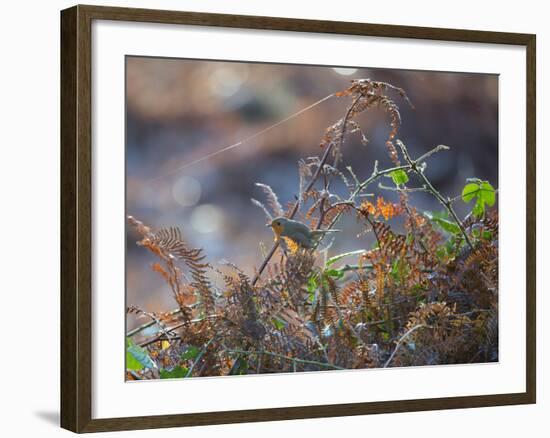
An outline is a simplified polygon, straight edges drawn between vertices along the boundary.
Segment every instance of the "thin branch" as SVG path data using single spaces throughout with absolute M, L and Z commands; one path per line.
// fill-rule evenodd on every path
M 415 160 L 417 163 L 421 163 L 434 154 L 441 151 L 448 150 L 450 149 L 450 147 L 445 145 L 439 145 L 437 146 Z
M 194 323 L 199 323 L 208 319 L 216 319 L 222 316 L 220 315 L 211 315 L 191 320 L 180 323 L 166 330 L 172 331 Z M 139 344 L 140 347 L 144 347 L 153 343 L 160 340 L 163 340 L 164 333 L 160 333 L 146 340 Z M 174 339 L 178 339 L 178 337 Z
M 379 189 L 397 192 L 403 192 L 407 193 L 414 192 L 429 192 L 426 187 L 403 188 L 399 187 L 394 187 L 386 186 L 379 182 L 378 187 Z
M 421 328 L 430 328 L 432 327 L 425 324 L 420 324 L 413 327 L 404 334 L 399 340 L 394 350 L 388 359 L 383 366 L 383 368 L 387 368 L 391 362 L 404 341 L 415 331 Z
M 189 369 L 185 377 L 190 377 L 192 374 L 193 370 L 198 363 L 202 358 L 206 352 L 206 351 L 215 339 L 215 335 L 203 346 L 200 352 L 197 356 L 197 357 Z
M 127 313 L 135 313 L 143 315 L 151 319 L 154 324 L 158 325 L 160 334 L 164 335 L 168 339 L 176 338 L 177 337 L 173 332 L 172 334 L 172 329 L 167 328 L 165 323 L 158 318 L 154 313 L 148 312 L 135 306 L 130 306 L 127 311 Z
M 154 320 L 152 320 L 135 328 L 130 331 L 126 334 L 127 337 L 131 337 L 144 330 L 158 323 Z M 169 312 L 168 315 L 171 316 L 175 315 L 181 312 L 181 311 L 180 307 Z
M 351 201 L 342 201 L 331 205 L 324 211 L 325 215 L 329 213 L 332 209 L 345 205 L 354 207 L 354 203 Z

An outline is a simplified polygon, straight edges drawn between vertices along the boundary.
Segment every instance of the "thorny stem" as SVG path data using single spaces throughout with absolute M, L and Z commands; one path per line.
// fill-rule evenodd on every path
M 377 161 L 375 167 L 371 176 L 360 184 L 356 188 L 350 195 L 349 198 L 341 203 L 342 204 L 352 205 L 354 202 L 356 197 L 364 190 L 373 182 L 382 176 L 386 175 L 398 170 L 410 170 L 412 166 L 408 165 L 404 165 L 391 168 L 379 171 L 377 167 Z M 342 212 L 338 212 L 328 227 L 329 229 L 333 227 L 341 217 Z
M 330 143 L 326 149 L 318 166 L 305 189 L 304 192 L 309 192 L 313 187 L 324 168 L 325 165 L 331 152 L 334 148 L 334 143 Z M 252 287 L 256 284 L 264 270 L 274 254 L 279 245 L 278 239 L 273 245 L 271 249 L 266 256 L 260 266 L 252 281 Z M 342 131 L 339 146 L 340 148 L 343 144 L 347 122 L 353 109 L 363 95 L 359 94 L 348 109 L 342 123 Z M 300 203 L 296 202 L 287 218 L 291 219 L 294 217 L 298 211 Z
M 411 159 L 407 149 L 402 141 L 396 139 L 396 144 L 400 147 L 406 160 L 409 164 L 413 172 L 421 178 L 426 188 L 447 210 L 460 229 L 465 240 L 472 251 L 476 251 L 461 221 L 453 208 L 451 199 L 443 197 L 439 191 L 438 192 L 419 167 L 419 164 L 428 156 L 440 150 L 448 150 L 449 148 L 443 145 L 439 145 L 433 150 L 425 154 L 415 161 Z
M 402 193 L 421 192 L 428 192 L 428 190 L 424 187 L 405 188 L 397 187 L 392 187 L 386 186 L 379 182 L 378 187 L 379 189 Z

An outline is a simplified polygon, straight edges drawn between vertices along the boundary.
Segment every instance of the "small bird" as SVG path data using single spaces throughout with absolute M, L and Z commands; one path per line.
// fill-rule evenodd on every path
M 276 217 L 273 221 L 265 226 L 272 228 L 278 241 L 283 237 L 286 237 L 290 239 L 300 246 L 309 249 L 314 248 L 318 243 L 326 234 L 341 231 L 339 230 L 312 230 L 306 225 L 298 221 L 282 217 Z

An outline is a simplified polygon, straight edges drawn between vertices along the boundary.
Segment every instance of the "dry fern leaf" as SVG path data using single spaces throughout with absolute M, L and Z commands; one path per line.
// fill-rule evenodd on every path
M 276 194 L 270 186 L 266 184 L 260 183 L 256 183 L 255 185 L 263 190 L 266 195 L 268 204 L 274 213 L 273 217 L 279 217 L 284 215 L 284 211 L 280 203 Z
M 151 240 L 156 246 L 184 263 L 189 269 L 193 281 L 189 284 L 198 291 L 203 305 L 207 314 L 213 313 L 214 305 L 213 288 L 207 276 L 207 270 L 211 266 L 204 262 L 205 256 L 200 248 L 188 248 L 181 235 L 180 229 L 176 227 L 165 228 L 160 230 L 152 236 Z

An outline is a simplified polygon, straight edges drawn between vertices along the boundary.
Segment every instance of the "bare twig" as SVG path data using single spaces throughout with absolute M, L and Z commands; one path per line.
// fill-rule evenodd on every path
M 404 334 L 399 340 L 394 350 L 388 359 L 383 366 L 383 368 L 387 368 L 391 362 L 404 341 L 415 331 L 421 328 L 430 328 L 432 327 L 424 324 L 420 324 L 413 327 Z
M 154 320 L 152 320 L 135 328 L 130 331 L 126 334 L 127 337 L 131 337 L 144 330 L 158 323 Z M 180 307 L 169 312 L 168 315 L 171 316 L 175 315 L 181 312 L 181 311 Z
M 427 188 L 423 187 L 408 188 L 398 187 L 394 187 L 386 186 L 379 182 L 378 186 L 380 189 L 385 190 L 397 192 L 402 192 L 406 193 L 415 192 L 428 192 Z
M 172 331 L 188 325 L 195 323 L 199 323 L 205 320 L 210 319 L 217 319 L 222 315 L 210 315 L 208 316 L 191 320 L 182 322 L 168 329 L 168 331 Z M 160 333 L 146 340 L 139 344 L 140 347 L 144 347 L 151 344 L 155 342 L 163 339 L 164 333 Z
M 192 374 L 193 370 L 195 367 L 200 361 L 206 352 L 208 348 L 212 343 L 215 339 L 215 336 L 209 340 L 202 348 L 195 360 L 189 369 L 185 377 L 190 377 Z
M 445 145 L 439 145 L 437 146 L 415 160 L 417 163 L 421 163 L 425 161 L 428 158 L 435 153 L 446 150 L 450 150 L 450 147 Z
M 172 329 L 168 329 L 163 321 L 160 320 L 154 313 L 148 312 L 135 306 L 130 306 L 127 311 L 127 313 L 136 313 L 139 315 L 143 315 L 151 319 L 153 324 L 158 325 L 160 333 L 164 335 L 169 339 L 176 337 L 175 333 L 172 333 Z

